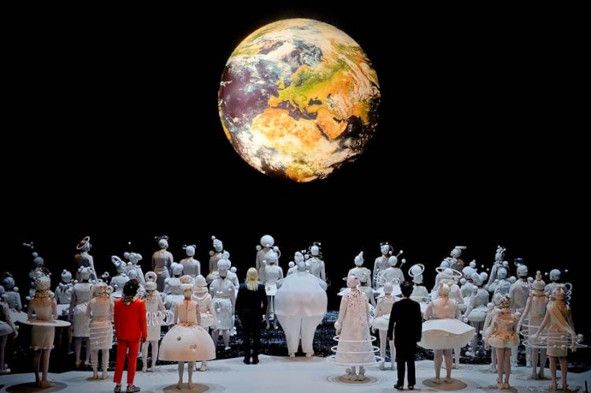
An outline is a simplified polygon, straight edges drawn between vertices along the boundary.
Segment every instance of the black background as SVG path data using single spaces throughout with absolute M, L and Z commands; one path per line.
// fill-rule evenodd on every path
M 285 268 L 294 251 L 308 246 L 313 241 L 322 241 L 333 295 L 358 251 L 365 250 L 367 267 L 372 267 L 381 241 L 390 241 L 397 249 L 403 248 L 409 265 L 419 262 L 427 264 L 426 283 L 430 288 L 435 268 L 456 243 L 469 246 L 464 259 L 491 265 L 497 243 L 508 247 L 507 257 L 524 256 L 531 272 L 557 267 L 570 269 L 565 278 L 575 284 L 574 318 L 584 332 L 588 329 L 578 297 L 585 295 L 583 286 L 589 270 L 587 259 L 588 144 L 583 142 L 588 124 L 582 113 L 584 100 L 582 28 L 576 10 L 532 9 L 390 9 L 370 3 L 356 7 L 326 3 L 312 5 L 284 2 L 273 5 L 258 3 L 238 8 L 230 4 L 209 4 L 206 9 L 25 10 L 6 14 L 10 21 L 4 53 L 6 96 L 2 151 L 5 247 L 1 270 L 12 270 L 23 288 L 31 260 L 21 241 L 34 240 L 56 277 L 63 267 L 73 267 L 76 241 L 90 234 L 97 270 L 114 272 L 108 257 L 131 248 L 142 253 L 146 272 L 157 234 L 170 234 L 172 253 L 180 260 L 182 243 L 198 242 L 198 257 L 206 266 L 211 234 L 222 238 L 242 279 L 248 267 L 254 265 L 255 247 L 261 234 L 272 233 L 283 252 L 281 263 Z M 230 53 L 247 34 L 267 23 L 286 17 L 310 17 L 333 24 L 354 38 L 365 50 L 377 71 L 383 97 L 378 131 L 363 156 L 324 181 L 297 184 L 267 177 L 250 168 L 233 150 L 223 134 L 217 111 L 217 93 L 221 72 Z

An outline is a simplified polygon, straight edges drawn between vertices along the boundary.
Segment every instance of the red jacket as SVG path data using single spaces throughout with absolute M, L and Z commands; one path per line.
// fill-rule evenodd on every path
M 119 340 L 126 340 L 131 341 L 145 339 L 147 338 L 147 330 L 146 309 L 144 301 L 140 299 L 135 299 L 128 306 L 120 299 L 116 299 L 114 307 L 114 319 L 116 338 Z

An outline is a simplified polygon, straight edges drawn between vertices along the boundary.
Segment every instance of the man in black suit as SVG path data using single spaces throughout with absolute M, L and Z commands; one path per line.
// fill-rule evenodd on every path
M 396 358 L 398 381 L 394 387 L 399 390 L 403 389 L 405 369 L 405 364 L 408 368 L 408 387 L 411 391 L 416 383 L 415 372 L 415 366 L 416 344 L 421 339 L 422 329 L 422 316 L 419 303 L 409 299 L 413 289 L 413 285 L 410 281 L 405 281 L 400 285 L 403 298 L 395 303 L 392 308 L 389 321 L 389 326 L 387 334 L 387 339 L 391 341 L 394 333 L 394 342 L 396 350 Z

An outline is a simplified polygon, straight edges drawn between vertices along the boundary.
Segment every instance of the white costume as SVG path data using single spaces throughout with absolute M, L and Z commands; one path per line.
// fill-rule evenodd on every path
M 81 282 L 76 283 L 73 288 L 69 312 L 71 317 L 72 325 L 72 335 L 74 338 L 76 366 L 79 367 L 81 363 L 80 353 L 83 341 L 86 347 L 86 364 L 88 364 L 90 359 L 90 349 L 88 345 L 90 334 L 89 326 L 90 320 L 87 313 L 87 308 L 92 295 L 92 284 L 88 281 L 92 273 L 91 269 L 87 267 L 81 267 L 79 273 Z
M 363 252 L 362 250 L 354 259 L 354 263 L 356 267 L 349 270 L 347 277 L 351 276 L 355 276 L 359 280 L 360 284 L 358 289 L 365 294 L 368 301 L 371 305 L 370 312 L 370 317 L 374 315 L 376 305 L 374 292 L 371 286 L 371 271 L 363 266 L 364 261 Z M 345 288 L 339 292 L 338 296 L 343 296 L 349 292 L 350 292 L 350 288 Z
M 271 251 L 266 254 L 266 259 L 263 260 L 263 268 L 264 274 L 262 280 L 265 286 L 265 290 L 268 300 L 266 314 L 267 329 L 270 329 L 270 322 L 273 321 L 274 328 L 277 329 L 277 319 L 275 318 L 274 301 L 277 291 L 278 283 L 283 277 L 283 271 L 278 265 L 278 254 L 273 251 Z
M 68 270 L 64 269 L 61 274 L 61 281 L 58 285 L 55 291 L 56 300 L 58 305 L 65 304 L 69 305 L 71 302 L 71 295 L 73 290 L 72 275 Z
M 213 305 L 215 312 L 215 316 L 212 335 L 215 344 L 217 345 L 219 334 L 222 331 L 226 351 L 230 349 L 229 344 L 229 333 L 234 324 L 234 316 L 236 293 L 236 289 L 233 283 L 227 278 L 229 269 L 231 265 L 227 259 L 220 259 L 218 262 L 218 276 L 210 285 L 210 293 L 212 296 Z
M 388 267 L 380 272 L 377 278 L 378 282 L 377 286 L 379 295 L 383 295 L 384 293 L 383 287 L 386 283 L 390 283 L 393 287 L 393 292 L 394 296 L 401 296 L 400 285 L 405 279 L 404 275 L 401 269 L 395 266 L 398 262 L 398 256 L 390 256 L 388 259 Z M 401 266 L 406 263 L 405 259 L 401 259 Z
M 283 280 L 275 298 L 275 311 L 286 337 L 289 357 L 294 357 L 301 339 L 302 349 L 308 358 L 314 354 L 313 345 L 314 335 L 317 327 L 321 322 L 327 310 L 327 297 L 326 292 L 327 284 L 319 278 L 306 271 L 306 263 L 302 258 L 295 257 L 299 261 L 297 267 L 298 271 Z
M 160 249 L 152 254 L 152 269 L 157 275 L 157 290 L 160 292 L 164 291 L 165 280 L 170 277 L 170 273 L 169 269 L 174 261 L 173 255 L 166 249 L 169 247 L 168 236 L 164 236 L 158 237 L 158 245 Z
M 141 254 L 134 252 L 125 252 L 123 257 L 129 261 L 125 266 L 125 273 L 128 277 L 132 278 L 132 277 L 137 279 L 142 287 L 145 283 L 144 274 L 141 266 L 139 263 L 143 258 Z
M 419 303 L 421 309 L 421 313 L 424 314 L 427 304 L 430 300 L 429 292 L 423 284 L 423 273 L 426 267 L 422 264 L 416 264 L 410 267 L 408 273 L 412 280 L 414 285 L 412 295 L 411 293 L 410 299 Z
M 95 271 L 93 256 L 89 254 L 89 252 L 92 246 L 90 242 L 90 236 L 86 236 L 77 244 L 76 248 L 79 253 L 75 255 L 75 259 L 78 265 L 77 275 L 77 279 L 80 280 L 80 269 L 84 267 L 90 268 L 90 276 L 89 280 L 93 281 L 97 279 L 96 269 Z
M 142 347 L 142 372 L 154 371 L 156 362 L 158 358 L 159 346 L 159 342 L 161 334 L 161 327 L 165 322 L 167 314 L 161 295 L 157 290 L 157 274 L 151 271 L 146 273 L 145 278 L 145 287 L 146 293 L 144 301 L 146 308 L 147 334 L 147 338 Z M 148 367 L 148 351 L 150 345 L 152 349 L 151 367 Z
M 0 375 L 10 373 L 10 369 L 6 368 L 5 357 L 5 353 L 7 341 L 9 336 L 12 335 L 16 338 L 18 334 L 17 328 L 12 320 L 8 304 L 4 301 L 3 296 L 5 292 L 3 287 L 0 285 Z
M 479 274 L 473 271 L 472 276 L 472 282 L 476 284 L 472 293 L 468 299 L 467 306 L 464 315 L 464 321 L 468 321 L 471 326 L 475 328 L 475 335 L 470 345 L 471 349 L 468 353 L 469 355 L 474 356 L 476 347 L 477 346 L 478 336 L 483 329 L 486 318 L 488 312 L 489 294 L 482 286 L 486 277 L 486 273 Z
M 440 383 L 440 373 L 442 362 L 444 356 L 447 370 L 446 382 L 451 382 L 452 358 L 452 348 L 458 348 L 467 344 L 472 338 L 474 334 L 474 328 L 464 323 L 459 320 L 460 312 L 456 302 L 449 297 L 450 291 L 450 287 L 444 283 L 440 283 L 438 291 L 439 296 L 428 305 L 424 317 L 426 320 L 423 324 L 423 331 L 421 341 L 417 344 L 424 348 L 435 350 L 434 365 L 435 363 L 435 383 Z
M 11 317 L 13 322 L 22 322 L 27 320 L 27 314 L 22 311 L 22 305 L 21 298 L 18 287 L 16 287 L 15 282 L 13 276 L 9 273 L 5 271 L 2 281 L 2 285 L 5 290 L 3 297 L 4 301 L 7 303 Z
M 376 363 L 375 351 L 372 345 L 372 340 L 369 329 L 369 306 L 367 298 L 365 294 L 358 290 L 359 282 L 358 277 L 352 276 L 347 277 L 347 287 L 351 290 L 342 297 L 340 306 L 338 319 L 335 323 L 338 344 L 336 348 L 335 363 L 352 367 L 347 370 L 347 378 L 354 380 L 365 380 L 365 365 L 371 365 Z M 359 372 L 356 371 L 356 367 L 359 367 Z
M 218 261 L 222 258 L 224 251 L 223 243 L 219 238 L 218 240 L 215 236 L 211 236 L 212 240 L 213 249 L 209 253 L 210 258 L 209 259 L 209 269 L 208 274 L 210 274 L 217 270 L 217 265 Z
M 57 304 L 54 296 L 50 289 L 50 280 L 48 276 L 39 276 L 35 283 L 36 291 L 29 304 L 27 324 L 33 325 L 31 332 L 32 337 L 31 341 L 31 345 L 34 352 L 33 357 L 34 369 L 37 387 L 48 388 L 50 385 L 47 378 L 48 373 L 50 353 L 53 347 L 56 326 L 69 326 L 68 322 L 57 320 Z M 38 377 L 41 370 L 42 378 Z
M 255 268 L 257 269 L 261 282 L 264 278 L 264 265 L 263 261 L 267 258 L 267 253 L 274 250 L 279 257 L 281 254 L 278 247 L 274 246 L 274 238 L 270 235 L 263 235 L 260 240 L 260 245 L 256 245 L 257 254 L 256 252 Z
M 197 303 L 200 314 L 200 318 L 199 325 L 208 331 L 214 322 L 214 310 L 212 298 L 208 291 L 206 280 L 202 275 L 196 276 L 193 291 L 193 300 Z M 206 361 L 202 361 L 200 371 L 206 371 L 208 368 Z
M 181 260 L 180 262 L 183 267 L 183 273 L 191 276 L 194 278 L 201 274 L 201 269 L 200 262 L 194 258 L 196 250 L 196 245 L 189 245 L 184 247 L 187 257 Z
M 110 283 L 113 289 L 112 295 L 113 299 L 122 297 L 122 291 L 125 284 L 130 279 L 125 272 L 126 265 L 124 261 L 116 255 L 111 256 L 111 260 L 116 269 L 118 274 L 112 277 Z
M 511 301 L 507 294 L 501 298 L 499 305 L 499 309 L 495 314 L 488 332 L 487 337 L 488 344 L 495 349 L 497 362 L 497 373 L 498 371 L 497 386 L 500 389 L 506 389 L 510 388 L 509 379 L 511 372 L 511 349 L 517 347 L 519 340 L 517 329 L 520 314 L 511 312 L 510 305 Z
M 371 324 L 373 329 L 378 329 L 380 338 L 380 355 L 381 359 L 380 364 L 380 369 L 385 369 L 386 348 L 388 343 L 387 337 L 390 315 L 395 299 L 392 295 L 393 287 L 392 283 L 386 282 L 383 287 L 384 295 L 380 296 L 377 301 L 377 305 L 374 318 Z M 395 369 L 395 364 L 396 350 L 393 341 L 389 342 L 392 368 Z
M 388 258 L 392 255 L 393 249 L 391 245 L 387 242 L 380 243 L 380 248 L 381 256 L 376 258 L 374 262 L 373 277 L 374 288 L 377 289 L 378 287 L 378 279 L 380 272 L 388 268 Z
M 544 369 L 546 361 L 546 350 L 539 341 L 532 338 L 532 336 L 536 335 L 545 315 L 548 301 L 544 291 L 545 287 L 545 283 L 542 279 L 541 271 L 538 271 L 531 291 L 524 310 L 520 319 L 519 326 L 524 328 L 522 332 L 524 336 L 524 343 L 530 353 L 532 369 L 531 379 L 544 379 Z
M 176 325 L 172 327 L 164 337 L 162 343 L 159 355 L 159 360 L 178 361 L 179 381 L 176 388 L 181 388 L 184 362 L 189 362 L 188 366 L 189 378 L 189 390 L 192 386 L 192 374 L 194 366 L 193 362 L 215 359 L 215 347 L 213 342 L 206 330 L 199 326 L 200 316 L 200 311 L 197 303 L 192 299 L 193 285 L 184 283 L 182 287 L 184 299 L 178 303 L 174 308 L 175 309 L 173 321 Z
M 110 296 L 110 289 L 105 283 L 99 282 L 93 286 L 94 297 L 90 300 L 87 309 L 87 315 L 90 320 L 90 340 L 91 362 L 93 370 L 93 378 L 98 380 L 98 363 L 99 351 L 102 351 L 102 379 L 108 378 L 109 351 L 112 347 L 113 339 L 113 303 Z
M 322 258 L 320 247 L 322 243 L 316 242 L 310 247 L 310 257 L 307 262 L 308 262 L 308 268 L 310 273 L 315 276 L 326 282 L 325 262 Z

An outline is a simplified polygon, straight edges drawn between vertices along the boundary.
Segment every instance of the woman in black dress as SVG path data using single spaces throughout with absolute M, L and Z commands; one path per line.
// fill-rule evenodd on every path
M 255 268 L 251 268 L 247 271 L 246 282 L 240 285 L 238 293 L 235 307 L 242 326 L 243 338 L 244 360 L 244 364 L 256 364 L 259 362 L 258 357 L 260 341 L 261 321 L 261 316 L 265 313 L 267 306 L 267 298 L 264 285 L 258 283 L 258 273 Z

